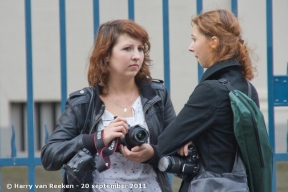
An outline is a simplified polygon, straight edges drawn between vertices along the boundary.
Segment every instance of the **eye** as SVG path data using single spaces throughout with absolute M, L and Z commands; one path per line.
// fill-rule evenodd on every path
M 139 47 L 138 50 L 142 52 L 144 52 L 144 47 Z
M 192 41 L 195 41 L 194 37 L 191 37 Z
M 131 50 L 131 47 L 125 47 L 124 50 L 129 51 Z

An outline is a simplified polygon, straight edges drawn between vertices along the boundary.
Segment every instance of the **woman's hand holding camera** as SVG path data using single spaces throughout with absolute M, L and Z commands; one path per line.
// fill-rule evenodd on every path
M 131 152 L 126 146 L 120 145 L 119 147 L 122 154 L 124 156 L 128 159 L 133 162 L 138 163 L 146 161 L 150 159 L 154 156 L 154 150 L 150 144 L 145 143 L 140 146 L 136 146 L 131 149 Z
M 125 118 L 119 117 L 118 117 L 112 121 L 103 131 L 103 141 L 105 145 L 105 146 L 109 144 L 114 138 L 119 138 L 123 139 L 128 131 L 128 124 Z
M 188 146 L 191 145 L 195 147 L 193 142 L 191 141 L 189 142 L 181 148 L 178 152 L 179 155 L 184 156 L 184 155 L 187 156 L 188 154 Z

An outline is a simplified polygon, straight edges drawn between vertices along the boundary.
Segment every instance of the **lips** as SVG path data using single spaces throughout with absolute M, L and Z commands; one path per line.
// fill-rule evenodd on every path
M 131 64 L 133 65 L 129 65 L 129 67 L 139 67 L 139 65 L 137 64 Z

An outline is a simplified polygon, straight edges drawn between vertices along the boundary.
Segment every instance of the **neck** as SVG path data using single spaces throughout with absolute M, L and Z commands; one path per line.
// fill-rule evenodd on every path
M 108 92 L 116 94 L 123 94 L 130 93 L 136 90 L 134 89 L 137 89 L 137 86 L 135 82 L 134 78 L 128 81 L 127 80 L 125 81 L 121 80 L 123 81 L 117 80 L 111 80 L 108 82 L 108 86 L 109 88 Z

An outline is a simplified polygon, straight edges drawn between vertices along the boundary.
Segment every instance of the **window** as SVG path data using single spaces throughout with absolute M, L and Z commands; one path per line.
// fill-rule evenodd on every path
M 61 111 L 60 102 L 35 102 L 34 107 L 34 146 L 36 151 L 40 151 L 45 142 L 45 126 L 47 129 L 49 135 L 54 131 L 57 119 L 60 115 Z M 16 143 L 17 151 L 23 152 L 27 151 L 27 108 L 25 102 L 11 102 L 11 125 L 13 125 L 15 129 L 16 137 Z

